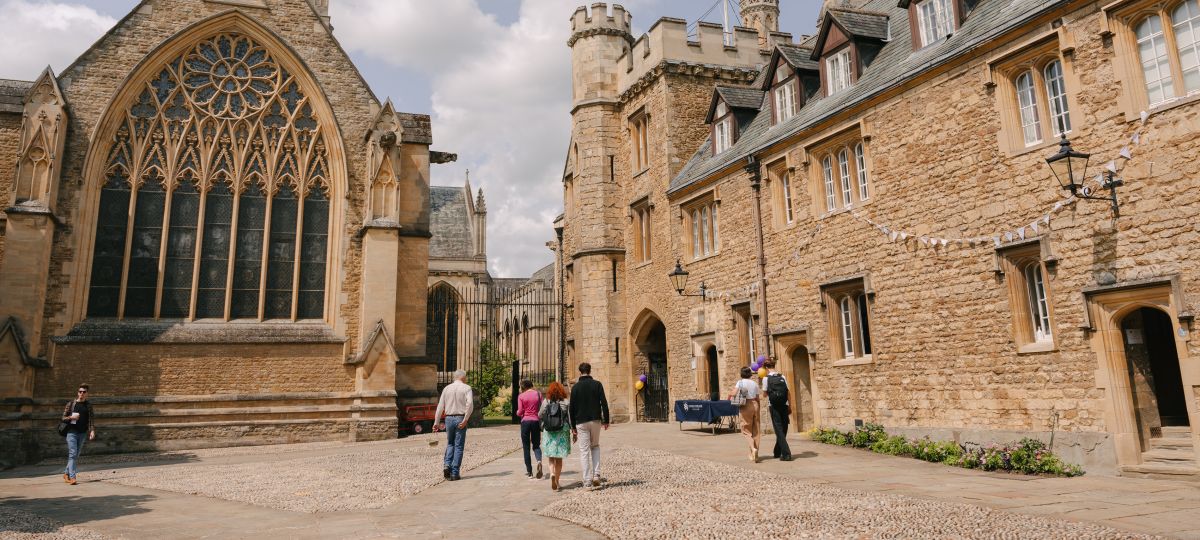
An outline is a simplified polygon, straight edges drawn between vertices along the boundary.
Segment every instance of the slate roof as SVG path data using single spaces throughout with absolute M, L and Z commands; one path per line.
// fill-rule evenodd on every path
M 777 46 L 785 61 L 795 69 L 815 71 L 819 71 L 819 63 L 811 59 L 812 47 L 802 47 L 781 43 Z
M 714 157 L 711 152 L 711 139 L 706 140 L 670 184 L 667 193 L 673 193 L 702 180 L 727 166 L 742 161 L 748 156 L 798 132 L 817 124 L 840 111 L 901 84 L 932 68 L 972 51 L 978 44 L 1022 25 L 1046 11 L 1066 3 L 1066 0 L 986 0 L 979 3 L 956 33 L 944 41 L 913 51 L 907 10 L 898 7 L 895 0 L 869 0 L 861 7 L 865 10 L 886 13 L 889 17 L 891 39 L 886 42 L 875 59 L 853 86 L 832 96 L 815 98 L 804 105 L 796 115 L 783 123 L 772 126 L 770 114 L 760 114 L 743 130 L 739 139 L 731 148 Z
M 763 100 L 764 92 L 754 88 L 717 86 L 716 91 L 727 104 L 730 108 L 759 109 L 763 106 Z
M 540 281 L 545 284 L 552 286 L 554 282 L 554 264 L 551 263 L 534 272 L 528 281 L 530 283 L 537 281 Z
M 33 81 L 25 81 L 6 79 L 0 79 L 0 113 L 22 113 L 24 108 L 23 102 L 25 95 L 33 85 Z
M 430 186 L 430 230 L 432 235 L 429 250 L 430 257 L 453 258 L 474 258 L 475 252 L 471 219 L 464 189 L 460 187 L 444 186 Z
M 889 36 L 888 29 L 889 21 L 888 14 L 855 10 L 847 10 L 835 8 L 831 8 L 825 13 L 854 36 L 886 40 Z

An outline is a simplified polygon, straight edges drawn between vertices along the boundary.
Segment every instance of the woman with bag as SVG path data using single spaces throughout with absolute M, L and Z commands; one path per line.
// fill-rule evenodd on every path
M 549 385 L 545 399 L 541 403 L 539 414 L 543 429 L 541 437 L 543 455 L 549 459 L 551 470 L 551 488 L 559 492 L 563 463 L 563 459 L 569 455 L 571 446 L 570 435 L 569 401 L 566 389 L 560 382 L 554 381 Z
M 542 399 L 539 391 L 535 389 L 532 381 L 526 379 L 521 381 L 520 385 L 522 392 L 517 399 L 517 408 L 516 415 L 520 420 L 520 434 L 527 479 L 541 479 L 543 475 L 542 454 L 540 442 L 540 425 L 539 412 Z M 535 477 L 531 461 L 531 450 L 537 463 Z
M 760 389 L 758 383 L 752 379 L 752 370 L 748 367 L 743 367 L 740 372 L 741 378 L 736 384 L 730 397 L 731 404 L 738 405 L 741 422 L 741 432 L 747 439 L 750 446 L 750 460 L 758 464 L 758 452 L 760 436 L 759 416 L 760 412 L 760 403 L 759 399 Z

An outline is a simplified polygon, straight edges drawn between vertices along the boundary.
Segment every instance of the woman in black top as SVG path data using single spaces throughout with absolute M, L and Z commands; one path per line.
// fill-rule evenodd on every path
M 62 420 L 68 424 L 65 436 L 68 449 L 68 458 L 63 477 L 65 482 L 72 485 L 76 485 L 76 461 L 85 442 L 95 439 L 93 412 L 92 406 L 88 401 L 89 384 L 81 384 L 78 388 L 76 400 L 69 401 L 64 409 Z

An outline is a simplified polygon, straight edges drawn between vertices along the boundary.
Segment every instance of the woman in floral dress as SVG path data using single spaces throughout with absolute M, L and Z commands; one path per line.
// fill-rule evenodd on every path
M 570 426 L 568 393 L 563 385 L 557 381 L 553 381 L 548 388 L 546 398 L 542 402 L 538 412 L 543 428 L 541 439 L 543 455 L 550 460 L 551 470 L 551 486 L 554 491 L 559 491 L 563 459 L 569 455 L 571 446 L 570 435 Z

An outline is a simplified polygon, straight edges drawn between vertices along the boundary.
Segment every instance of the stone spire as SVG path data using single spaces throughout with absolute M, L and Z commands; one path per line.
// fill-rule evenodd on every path
M 779 0 L 740 0 L 740 15 L 743 26 L 755 29 L 759 35 L 759 42 L 760 48 L 765 49 L 771 45 L 771 34 L 779 31 L 779 17 L 780 13 Z

